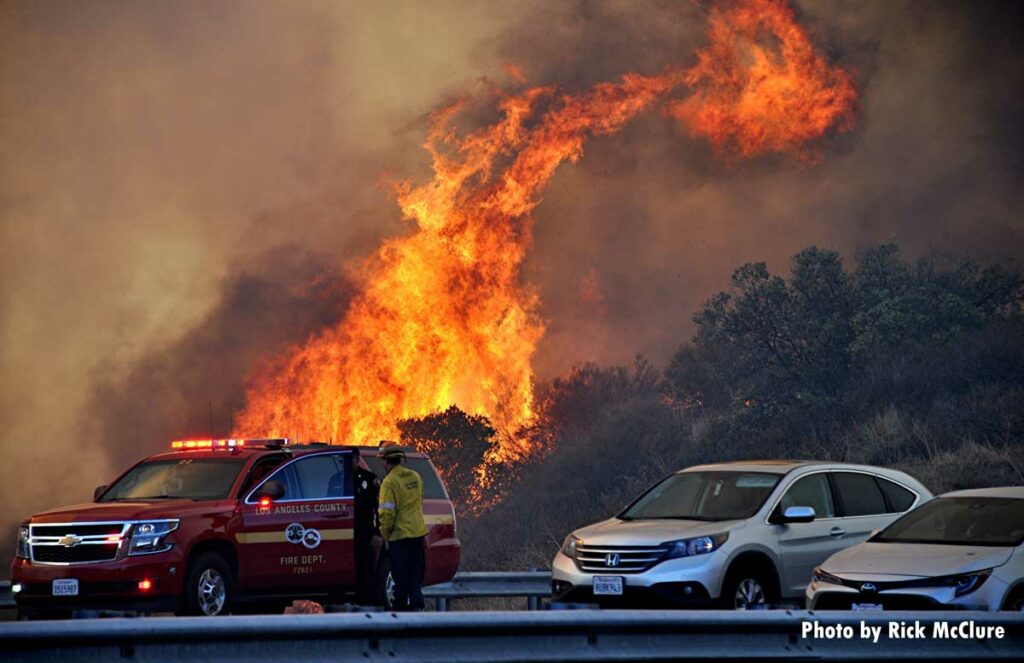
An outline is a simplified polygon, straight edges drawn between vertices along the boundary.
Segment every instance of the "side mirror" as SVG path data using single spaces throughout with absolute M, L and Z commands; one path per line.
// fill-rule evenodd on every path
M 281 500 L 285 495 L 285 489 L 283 484 L 277 481 L 271 480 L 261 485 L 255 496 L 260 499 L 264 498 L 268 498 L 271 500 Z
M 805 523 L 813 521 L 816 517 L 816 512 L 812 507 L 796 506 L 792 506 L 785 509 L 782 517 L 781 522 L 786 523 Z
M 104 484 L 103 485 L 97 486 L 94 491 L 93 500 L 97 501 L 102 494 L 108 489 L 108 485 Z

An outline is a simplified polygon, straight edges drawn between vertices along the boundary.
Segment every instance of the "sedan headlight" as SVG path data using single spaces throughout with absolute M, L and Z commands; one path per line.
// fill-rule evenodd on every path
M 576 546 L 582 542 L 582 540 L 571 534 L 564 539 L 560 552 L 570 558 L 575 559 L 576 557 Z
M 17 546 L 16 549 L 16 557 L 26 559 L 30 558 L 29 535 L 29 527 L 26 525 L 21 525 L 19 529 Z
M 129 555 L 153 554 L 170 550 L 172 545 L 165 541 L 166 536 L 177 528 L 180 520 L 162 520 L 160 521 L 142 522 L 135 525 L 133 529 L 129 550 Z
M 728 538 L 728 532 L 722 534 L 683 539 L 666 543 L 668 550 L 664 559 L 669 559 L 699 555 L 711 553 L 721 547 Z
M 819 582 L 843 586 L 845 582 L 840 578 L 824 571 L 821 567 L 816 567 L 813 572 L 813 579 L 815 582 Z
M 959 597 L 971 593 L 980 587 L 990 575 L 992 569 L 989 569 L 979 572 L 957 576 L 950 576 L 944 579 L 944 584 L 948 584 L 954 587 L 954 593 L 955 597 Z

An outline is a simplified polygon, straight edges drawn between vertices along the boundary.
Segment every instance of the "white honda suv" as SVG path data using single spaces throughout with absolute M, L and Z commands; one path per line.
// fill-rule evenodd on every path
M 885 527 L 905 512 L 933 497 L 918 480 L 902 472 L 878 467 L 837 463 L 785 461 L 751 461 L 697 466 L 682 470 L 659 482 L 613 518 L 571 532 L 552 562 L 553 595 L 556 601 L 594 603 L 606 606 L 716 605 L 731 608 L 746 608 L 786 601 L 800 602 L 815 568 L 832 554 L 866 540 L 871 533 Z

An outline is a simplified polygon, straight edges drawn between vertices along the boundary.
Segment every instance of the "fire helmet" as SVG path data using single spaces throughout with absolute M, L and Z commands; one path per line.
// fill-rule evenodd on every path
M 380 442 L 379 449 L 379 453 L 382 459 L 387 460 L 396 460 L 400 461 L 405 460 L 406 457 L 405 450 L 394 441 L 385 440 Z

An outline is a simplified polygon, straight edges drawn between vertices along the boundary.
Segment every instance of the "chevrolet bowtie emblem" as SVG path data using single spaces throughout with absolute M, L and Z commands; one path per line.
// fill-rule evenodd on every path
M 72 534 L 68 534 L 58 539 L 58 544 L 67 547 L 72 547 L 77 545 L 82 542 L 82 538 Z

